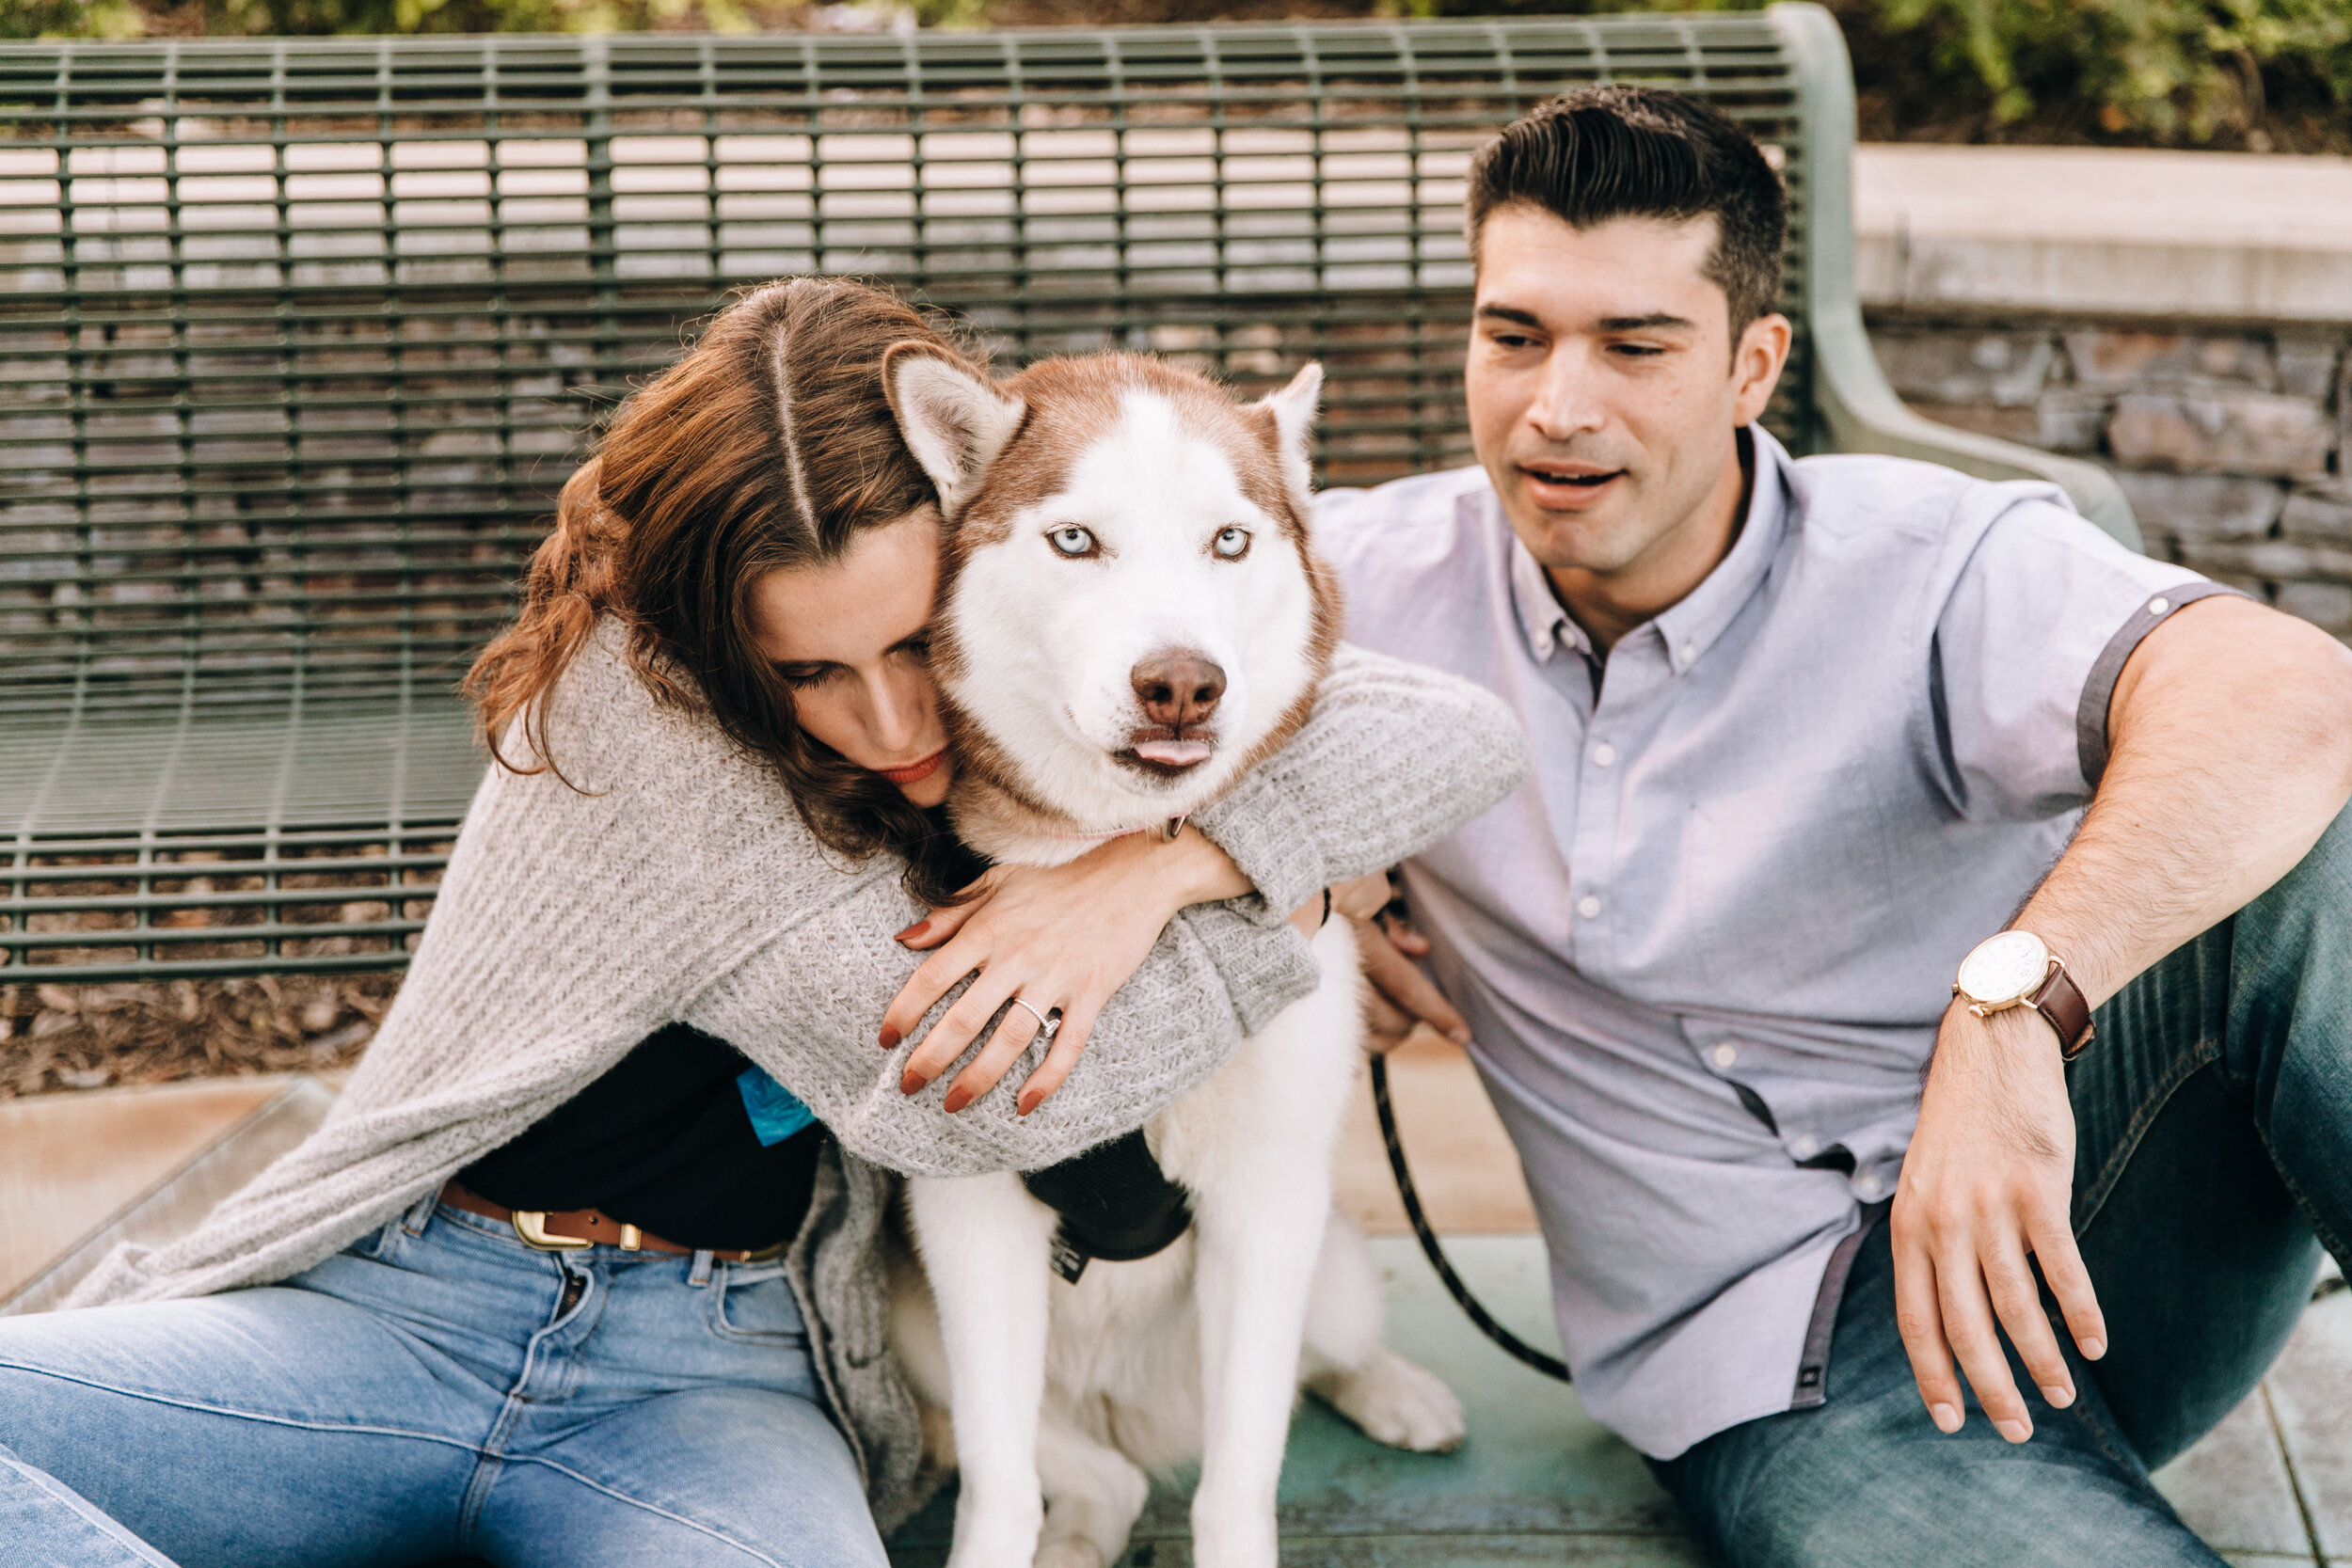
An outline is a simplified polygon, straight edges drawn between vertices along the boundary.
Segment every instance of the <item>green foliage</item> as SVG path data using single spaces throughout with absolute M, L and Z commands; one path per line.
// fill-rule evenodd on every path
M 26 39 L 72 37 L 100 38 L 137 37 L 144 29 L 144 17 L 129 0 L 0 0 L 0 39 Z
M 1992 95 L 1994 118 L 2014 122 L 2057 97 L 2070 96 L 2094 106 L 2101 127 L 2109 132 L 2137 131 L 2161 139 L 2206 140 L 2219 130 L 2258 120 L 2266 105 L 2265 76 L 2284 78 L 2352 111 L 2352 0 L 1871 0 L 1885 31 L 1929 41 L 1945 74 L 1974 81 Z
M 1829 0 L 1854 43 L 1859 86 L 1895 112 L 1875 133 L 2017 136 L 2045 130 L 2136 141 L 2265 145 L 2260 126 L 2289 107 L 2329 146 L 2352 137 L 2352 0 Z M 142 31 L 277 34 L 697 29 L 734 31 L 793 24 L 812 0 L 0 0 L 0 37 L 122 36 Z M 1301 0 L 1309 11 L 1408 16 L 1678 8 L 1751 8 L 1764 0 Z M 1025 0 L 903 0 L 926 27 L 978 27 L 1022 8 Z M 1208 20 L 1234 9 L 1232 0 L 1099 0 L 1103 19 Z M 1053 8 L 1056 20 L 1086 21 L 1089 6 L 1075 1 Z
M 0 37 L 121 37 L 151 33 L 288 36 L 502 32 L 616 32 L 685 28 L 723 32 L 747 31 L 764 20 L 746 0 L 0 0 Z M 794 9 L 771 5 L 758 10 Z

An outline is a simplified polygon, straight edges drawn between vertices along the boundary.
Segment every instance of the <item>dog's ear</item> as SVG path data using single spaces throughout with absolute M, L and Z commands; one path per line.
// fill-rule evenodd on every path
M 946 518 L 952 522 L 977 495 L 988 470 L 1018 429 L 1026 407 L 1020 399 L 1007 396 L 985 377 L 922 342 L 895 344 L 883 356 L 882 376 L 889 402 L 910 451 L 938 488 Z
M 1310 362 L 1281 389 L 1260 400 L 1257 406 L 1271 415 L 1274 448 L 1292 498 L 1302 518 L 1310 515 L 1311 491 L 1311 436 L 1324 373 L 1320 363 Z

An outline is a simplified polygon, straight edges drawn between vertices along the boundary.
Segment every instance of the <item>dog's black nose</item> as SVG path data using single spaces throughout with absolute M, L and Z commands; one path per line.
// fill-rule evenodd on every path
M 1131 672 L 1131 684 L 1150 723 L 1179 729 L 1205 722 L 1214 712 L 1226 689 L 1227 677 L 1221 667 L 1194 650 L 1172 650 L 1151 655 L 1135 665 Z

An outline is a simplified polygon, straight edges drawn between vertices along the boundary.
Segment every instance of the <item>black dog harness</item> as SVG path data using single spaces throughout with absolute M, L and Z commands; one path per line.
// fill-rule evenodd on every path
M 1153 1257 L 1182 1236 L 1193 1221 L 1187 1193 L 1160 1170 L 1139 1129 L 1041 1171 L 1023 1175 L 1028 1191 L 1057 1212 L 1061 1219 L 1053 1243 L 1052 1264 L 1063 1279 L 1074 1284 L 1093 1258 L 1120 1263 Z

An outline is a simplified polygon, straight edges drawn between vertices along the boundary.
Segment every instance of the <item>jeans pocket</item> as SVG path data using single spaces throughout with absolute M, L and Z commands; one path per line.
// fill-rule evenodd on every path
M 751 1266 L 721 1265 L 714 1275 L 709 1291 L 711 1330 L 721 1338 L 736 1341 L 805 1348 L 807 1341 L 806 1327 L 781 1263 Z

